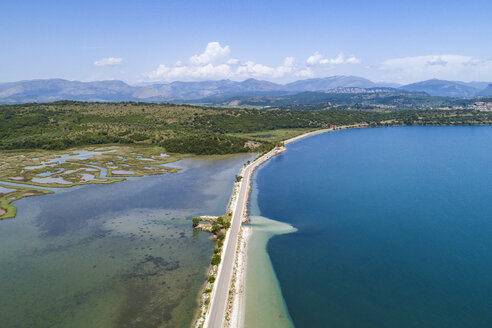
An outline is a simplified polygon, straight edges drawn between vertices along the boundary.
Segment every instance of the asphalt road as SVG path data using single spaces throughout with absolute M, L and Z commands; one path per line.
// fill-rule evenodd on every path
M 235 209 L 234 209 L 227 243 L 224 245 L 225 249 L 224 255 L 222 259 L 222 268 L 216 281 L 217 287 L 215 294 L 212 300 L 211 309 L 205 327 L 212 328 L 219 328 L 223 327 L 227 303 L 229 295 L 229 291 L 233 270 L 234 262 L 238 239 L 238 235 L 240 228 L 243 214 L 247 205 L 248 196 L 248 187 L 250 183 L 251 172 L 260 165 L 278 152 L 278 150 L 272 150 L 263 158 L 253 162 L 246 167 L 243 173 L 243 182 L 240 188 Z
M 237 246 L 238 236 L 244 211 L 248 199 L 247 189 L 249 182 L 251 171 L 254 166 L 250 164 L 245 170 L 243 174 L 243 182 L 239 191 L 236 207 L 234 211 L 229 232 L 229 236 L 227 244 L 225 246 L 225 250 L 223 258 L 222 269 L 216 282 L 217 286 L 216 292 L 213 299 L 207 327 L 214 328 L 223 327 L 225 312 L 229 294 L 229 289 L 232 277 L 235 254 Z

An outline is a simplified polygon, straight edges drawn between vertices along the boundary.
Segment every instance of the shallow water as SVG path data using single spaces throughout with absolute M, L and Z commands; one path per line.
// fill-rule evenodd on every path
M 63 172 L 65 169 L 61 168 L 63 169 L 61 169 L 54 171 L 50 171 L 39 173 L 38 172 L 37 176 L 42 177 L 49 177 L 49 176 Z
M 490 305 L 492 289 L 492 157 L 492 127 L 399 127 L 337 131 L 307 138 L 289 145 L 287 151 L 269 161 L 257 174 L 260 215 L 294 225 L 298 232 L 272 237 L 267 248 L 291 317 L 296 327 L 492 327 L 492 312 Z
M 244 322 L 244 328 L 254 328 L 265 327 L 276 328 L 293 327 L 292 322 L 289 315 L 279 287 L 277 278 L 274 271 L 269 257 L 266 251 L 266 246 L 268 241 L 272 236 L 277 235 L 294 232 L 295 230 L 290 225 L 259 216 L 250 217 L 253 232 L 248 241 L 246 280 Z
M 67 184 L 72 184 L 71 182 L 66 180 L 62 177 L 51 177 L 47 176 L 49 177 L 37 178 L 39 177 L 34 177 L 32 178 L 32 182 L 37 183 L 43 183 L 50 184 L 48 183 Z
M 206 277 L 205 272 L 210 262 L 214 246 L 207 233 L 193 231 L 191 221 L 192 216 L 206 214 L 219 215 L 224 213 L 231 192 L 234 179 L 241 166 L 253 157 L 251 155 L 218 159 L 198 160 L 186 159 L 177 164 L 184 169 L 177 173 L 135 178 L 109 185 L 95 185 L 81 186 L 60 190 L 51 195 L 23 199 L 15 203 L 19 209 L 17 218 L 0 221 L 0 315 L 2 327 L 187 327 L 193 318 L 197 294 Z
M 131 171 L 115 170 L 111 172 L 113 173 L 111 174 L 113 174 L 120 175 L 118 174 L 125 175 L 132 175 L 136 174 L 132 171 Z
M 116 150 L 105 151 L 101 152 L 93 151 L 82 150 L 80 151 L 75 151 L 70 154 L 57 155 L 55 158 L 45 162 L 43 162 L 39 165 L 35 166 L 25 167 L 25 169 L 30 170 L 42 168 L 52 166 L 57 166 L 55 165 L 66 163 L 66 161 L 70 159 L 85 160 L 104 153 L 114 152 Z
M 0 187 L 0 193 L 3 194 L 9 193 L 17 190 L 15 189 L 6 188 L 1 186 Z
M 263 327 L 276 328 L 284 328 L 293 327 L 286 305 L 283 299 L 276 275 L 273 269 L 270 258 L 266 250 L 266 246 L 270 238 L 276 235 L 291 233 L 297 231 L 291 225 L 259 216 L 260 211 L 257 203 L 258 191 L 256 177 L 258 172 L 263 167 L 259 167 L 255 172 L 252 179 L 251 188 L 251 193 L 248 204 L 249 220 L 248 226 L 252 229 L 247 245 L 247 259 L 245 277 L 245 291 L 243 321 L 244 328 L 259 328 Z

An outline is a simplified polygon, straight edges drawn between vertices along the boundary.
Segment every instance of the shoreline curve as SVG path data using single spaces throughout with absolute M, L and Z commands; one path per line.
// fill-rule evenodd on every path
M 241 224 L 248 221 L 248 205 L 251 189 L 251 180 L 255 169 L 273 157 L 287 150 L 285 145 L 310 136 L 342 129 L 365 128 L 369 126 L 366 122 L 351 125 L 335 126 L 330 128 L 313 131 L 285 140 L 283 146 L 274 148 L 243 167 L 238 174 L 242 178 L 237 187 L 237 193 L 233 192 L 229 205 L 229 209 L 233 213 L 230 227 L 226 235 L 221 256 L 222 260 L 218 267 L 217 278 L 211 291 L 210 304 L 206 312 L 202 327 L 212 328 L 223 327 L 241 327 L 244 314 L 245 277 L 247 258 L 247 250 L 248 239 L 251 235 L 250 231 L 242 233 L 245 229 Z

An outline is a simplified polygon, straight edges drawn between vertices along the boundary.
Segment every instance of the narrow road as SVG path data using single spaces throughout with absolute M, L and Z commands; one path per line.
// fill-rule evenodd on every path
M 229 289 L 233 271 L 233 267 L 238 238 L 238 234 L 240 229 L 242 218 L 247 202 L 248 195 L 247 190 L 249 184 L 251 171 L 253 167 L 253 162 L 245 168 L 243 175 L 243 181 L 240 188 L 237 200 L 236 207 L 233 212 L 229 234 L 228 242 L 225 246 L 225 252 L 222 260 L 223 262 L 221 271 L 216 282 L 217 288 L 213 299 L 207 327 L 212 328 L 216 328 L 223 327 L 224 319 L 229 293 Z
M 227 241 L 224 246 L 224 251 L 221 265 L 222 265 L 215 283 L 216 288 L 215 293 L 212 295 L 210 312 L 205 321 L 204 328 L 223 328 L 226 310 L 229 294 L 229 289 L 233 272 L 234 262 L 238 239 L 238 234 L 240 229 L 242 218 L 248 199 L 248 189 L 252 172 L 259 166 L 272 157 L 284 151 L 286 148 L 276 148 L 275 148 L 255 161 L 246 166 L 243 173 L 243 179 L 240 188 L 235 209 L 233 209 L 233 215 L 230 229 L 228 233 Z M 284 145 L 305 137 L 334 130 L 333 128 L 314 131 L 292 138 L 285 140 Z M 356 124 L 337 127 L 339 129 L 363 127 L 365 124 Z
M 233 272 L 234 262 L 238 239 L 238 234 L 240 230 L 243 214 L 247 205 L 249 196 L 248 189 L 250 182 L 252 172 L 260 165 L 270 158 L 283 150 L 275 148 L 263 156 L 245 167 L 243 174 L 242 182 L 239 191 L 235 208 L 233 211 L 233 215 L 227 241 L 224 246 L 225 248 L 224 254 L 222 259 L 223 263 L 216 281 L 216 290 L 211 301 L 211 309 L 204 326 L 207 328 L 223 328 L 226 310 L 229 294 L 229 289 Z

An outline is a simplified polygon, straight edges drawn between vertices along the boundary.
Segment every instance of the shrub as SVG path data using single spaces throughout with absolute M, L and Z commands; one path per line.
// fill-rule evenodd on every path
M 212 233 L 216 235 L 220 232 L 221 228 L 221 226 L 216 222 L 215 221 L 212 225 Z
M 243 146 L 247 139 L 219 134 L 203 133 L 205 134 L 200 134 L 180 137 L 164 140 L 161 145 L 169 152 L 180 153 L 191 153 L 199 155 L 224 154 L 246 152 L 249 150 Z
M 218 217 L 216 221 L 217 221 L 218 224 L 223 225 L 224 225 L 224 219 L 221 215 L 220 217 Z
M 192 219 L 193 223 L 193 227 L 196 228 L 200 222 L 200 219 L 196 217 Z
M 211 264 L 214 265 L 218 265 L 221 261 L 221 256 L 217 254 L 216 254 L 212 257 Z
M 132 140 L 135 141 L 143 141 L 149 139 L 149 136 L 145 134 L 139 133 L 135 133 L 128 137 Z

